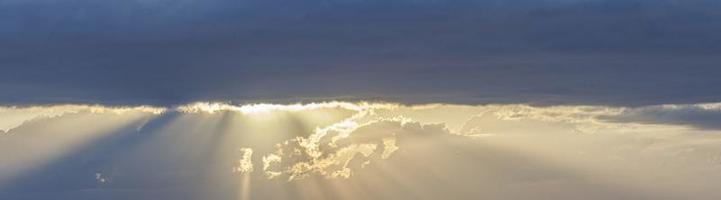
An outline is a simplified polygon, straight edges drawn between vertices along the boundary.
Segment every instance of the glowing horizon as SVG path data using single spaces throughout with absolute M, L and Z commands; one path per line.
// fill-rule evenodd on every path
M 240 198 L 285 198 L 262 189 L 268 187 L 292 191 L 288 188 L 313 183 L 307 189 L 351 198 L 360 193 L 347 191 L 351 185 L 372 183 L 376 185 L 401 184 L 388 188 L 368 188 L 377 192 L 399 195 L 397 187 L 407 187 L 419 195 L 437 195 L 442 193 L 425 188 L 436 184 L 432 182 L 416 182 L 398 167 L 411 166 L 428 173 L 420 178 L 436 178 L 446 180 L 446 190 L 456 186 L 460 197 L 480 196 L 505 198 L 512 194 L 502 190 L 481 194 L 457 184 L 473 184 L 486 187 L 490 184 L 515 184 L 515 173 L 546 177 L 540 180 L 564 180 L 560 184 L 587 192 L 600 191 L 598 198 L 614 197 L 613 193 L 601 192 L 611 188 L 634 191 L 655 191 L 651 193 L 625 192 L 617 195 L 639 197 L 666 195 L 685 197 L 716 195 L 715 190 L 707 190 L 697 184 L 677 186 L 687 181 L 710 184 L 716 175 L 715 153 L 721 155 L 721 149 L 713 147 L 721 143 L 721 128 L 711 127 L 706 120 L 693 121 L 694 116 L 721 115 L 721 110 L 716 103 L 635 107 L 585 106 L 561 106 L 539 107 L 521 104 L 467 105 L 437 104 L 419 105 L 361 102 L 334 102 L 301 104 L 258 104 L 236 105 L 221 103 L 200 102 L 171 108 L 141 106 L 135 107 L 114 107 L 74 105 L 18 107 L 0 107 L 1 119 L 15 119 L 0 136 L 5 167 L 0 169 L 0 191 L 13 189 L 19 181 L 31 181 L 48 171 L 70 171 L 74 174 L 87 174 L 96 183 L 82 182 L 82 187 L 111 188 L 129 183 L 156 182 L 175 187 L 182 183 L 169 180 L 204 172 L 207 180 L 218 184 L 239 185 L 236 189 L 227 188 L 229 193 L 199 186 L 188 193 L 195 195 L 236 195 Z M 535 168 L 509 165 L 507 169 L 494 169 L 496 174 L 484 174 L 485 165 L 493 163 L 504 165 L 530 161 Z M 75 154 L 95 151 L 101 154 L 86 158 L 113 166 L 80 164 Z M 127 172 L 143 174 L 176 168 L 184 173 L 172 175 L 131 175 Z M 8 155 L 19 150 L 28 143 L 27 156 L 21 159 Z M 55 166 L 59 162 L 77 163 L 93 170 Z M 469 177 L 490 176 L 496 178 L 459 181 L 443 177 Z M 557 197 L 567 197 L 579 194 L 563 190 L 548 194 Z M 503 152 L 516 160 L 505 160 L 490 152 Z M 667 183 L 656 186 L 648 185 L 660 176 Z M 420 165 L 428 155 L 437 166 Z M 30 145 L 40 139 L 53 137 L 42 146 Z M 293 198 L 323 198 L 319 195 L 301 196 Z M 382 180 L 374 176 L 378 173 L 390 175 Z M 516 189 L 531 194 L 532 188 Z M 337 185 L 333 187 L 315 185 L 320 183 Z M 700 173 L 712 173 L 704 177 L 695 176 Z M 552 187 L 541 181 L 539 187 Z M 585 183 L 585 179 L 594 179 L 595 183 Z M 668 155 L 683 155 L 683 160 Z M 98 129 L 80 128 L 93 125 Z M 88 132 L 78 136 L 77 131 Z

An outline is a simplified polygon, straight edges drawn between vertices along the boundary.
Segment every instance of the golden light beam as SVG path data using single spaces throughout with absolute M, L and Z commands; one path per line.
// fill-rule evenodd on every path
M 134 124 L 138 125 L 159 115 L 154 112 L 148 112 L 142 109 L 135 110 L 129 109 L 120 111 L 114 109 L 62 113 L 57 116 L 41 118 L 26 122 L 6 133 L 0 146 L 0 154 L 4 163 L 0 177 L 0 184 L 34 169 L 39 168 L 52 161 L 75 151 L 116 131 Z M 22 151 L 23 156 L 13 156 L 20 151 Z

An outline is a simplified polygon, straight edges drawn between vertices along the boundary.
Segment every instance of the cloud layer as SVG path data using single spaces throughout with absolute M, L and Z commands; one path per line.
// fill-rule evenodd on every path
M 427 103 L 432 102 L 635 105 L 695 103 L 721 100 L 721 88 L 708 86 L 720 85 L 717 53 L 721 44 L 719 2 L 714 0 L 523 0 L 511 2 L 494 0 L 421 1 L 416 0 L 300 1 L 278 0 L 214 0 L 198 1 L 178 0 L 128 1 L 109 3 L 90 0 L 77 0 L 72 2 L 5 0 L 0 5 L 0 43 L 0 102 L 17 104 L 38 103 L 81 103 L 174 105 L 197 101 L 266 100 L 378 99 L 408 103 Z
M 714 188 L 721 176 L 721 130 L 708 124 L 719 114 L 717 104 L 669 105 L 642 107 L 561 106 L 539 107 L 524 105 L 405 105 L 386 103 L 329 102 L 323 103 L 282 105 L 274 104 L 233 105 L 218 103 L 199 103 L 171 108 L 132 107 L 120 108 L 75 105 L 61 106 L 5 107 L 0 113 L 8 119 L 23 119 L 21 124 L 13 122 L 7 132 L 0 134 L 0 194 L 11 199 L 86 199 L 109 198 L 155 199 L 161 198 L 212 199 L 242 198 L 263 199 L 521 199 L 715 199 L 721 196 Z

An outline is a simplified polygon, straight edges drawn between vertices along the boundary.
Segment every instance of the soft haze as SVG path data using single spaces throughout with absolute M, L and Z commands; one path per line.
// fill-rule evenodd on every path
M 721 104 L 671 105 L 634 108 L 594 106 L 567 106 L 537 107 L 516 104 L 477 106 L 439 104 L 411 106 L 383 103 L 326 102 L 322 103 L 285 105 L 263 104 L 237 106 L 219 103 L 195 103 L 174 108 L 140 107 L 62 106 L 6 108 L 0 109 L 0 118 L 24 120 L 21 124 L 3 125 L 0 135 L 0 196 L 4 199 L 348 199 L 655 199 L 719 199 L 721 194 L 716 188 L 721 174 L 721 129 L 707 126 L 705 120 L 692 120 L 673 117 L 691 115 L 718 118 L 721 114 Z

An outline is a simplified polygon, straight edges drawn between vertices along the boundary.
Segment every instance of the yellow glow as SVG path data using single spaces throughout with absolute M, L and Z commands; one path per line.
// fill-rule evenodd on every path
M 697 129 L 683 121 L 670 121 L 678 111 L 682 120 L 694 111 L 708 116 L 719 110 L 717 104 L 683 105 L 666 105 L 638 108 L 595 106 L 562 106 L 540 107 L 525 105 L 449 105 L 441 104 L 406 106 L 400 104 L 333 102 L 302 104 L 259 104 L 237 105 L 201 102 L 170 109 L 149 107 L 60 106 L 18 108 L 0 107 L 0 125 L 11 133 L 26 134 L 31 147 L 11 147 L 5 143 L 0 148 L 5 154 L 0 170 L 0 180 L 43 166 L 56 159 L 71 154 L 119 129 L 132 125 L 142 124 L 159 116 L 164 116 L 129 146 L 122 145 L 119 158 L 113 158 L 113 165 L 150 167 L 172 167 L 174 171 L 161 176 L 202 176 L 202 183 L 219 183 L 202 189 L 208 196 L 225 188 L 232 188 L 235 199 L 252 199 L 271 191 L 289 199 L 304 197 L 314 199 L 377 199 L 398 194 L 372 194 L 368 191 L 388 192 L 387 188 L 402 188 L 401 192 L 412 197 L 431 195 L 434 187 L 462 194 L 472 194 L 480 188 L 493 193 L 498 185 L 529 189 L 548 189 L 559 184 L 574 185 L 576 180 L 593 180 L 597 185 L 647 190 L 660 179 L 670 183 L 663 185 L 666 190 L 689 182 L 710 183 L 701 174 L 721 175 L 718 171 L 721 137 L 718 130 Z M 89 179 L 109 187 L 121 180 L 110 171 L 89 171 Z M 437 185 L 428 186 L 428 182 L 455 184 L 453 188 Z M 142 167 L 139 173 L 157 173 Z M 661 122 L 647 119 L 662 116 Z M 7 156 L 22 151 L 24 156 Z M 443 194 L 430 199 L 441 199 Z
M 241 154 L 242 155 L 237 164 L 236 167 L 233 168 L 233 172 L 239 173 L 244 175 L 245 174 L 249 174 L 247 173 L 253 172 L 254 169 L 252 161 L 253 150 L 250 148 L 242 148 L 238 150 Z
M 152 119 L 158 116 L 155 112 L 148 112 L 148 110 L 142 109 L 135 110 L 131 109 L 123 109 L 119 111 L 111 109 L 98 109 L 91 107 L 80 107 L 80 110 L 65 111 L 59 114 L 54 118 L 46 118 L 40 126 L 35 125 L 23 130 L 10 130 L 8 137 L 30 137 L 35 140 L 25 140 L 20 142 L 29 143 L 28 148 L 22 151 L 25 156 L 9 157 L 5 158 L 11 161 L 3 166 L 6 173 L 0 174 L 0 184 L 6 179 L 20 175 L 28 171 L 41 166 L 63 156 L 73 152 L 94 141 L 100 139 L 117 130 Z M 1 146 L 0 151 L 5 152 L 19 151 L 16 149 L 5 149 L 13 146 Z M 86 112 L 82 109 L 89 109 L 93 112 Z
M 105 113 L 123 114 L 133 112 L 147 113 L 157 115 L 164 113 L 168 109 L 157 107 L 146 106 L 126 107 L 109 107 L 97 105 L 56 105 L 52 106 L 41 106 L 19 107 L 0 107 L 0 132 L 7 132 L 19 126 L 25 122 L 33 119 L 42 118 L 52 118 L 64 115 L 65 114 L 73 114 L 86 112 L 87 113 L 96 113 L 100 114 Z
M 339 108 L 351 110 L 362 110 L 366 104 L 358 104 L 343 102 L 328 102 L 304 104 L 291 104 L 287 105 L 277 104 L 250 104 L 237 106 L 224 103 L 199 102 L 178 107 L 177 110 L 181 112 L 190 113 L 196 113 L 200 112 L 213 113 L 221 111 L 233 111 L 248 114 L 276 112 L 293 111 L 298 111 L 327 108 Z

